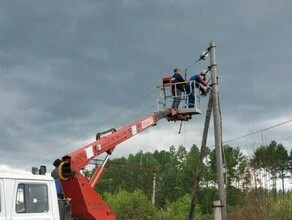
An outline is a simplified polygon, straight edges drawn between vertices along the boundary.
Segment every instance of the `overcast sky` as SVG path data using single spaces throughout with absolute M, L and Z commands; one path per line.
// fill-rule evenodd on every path
M 243 150 L 254 149 L 255 145 L 272 140 L 283 143 L 285 147 L 291 150 L 292 144 L 292 111 L 291 69 L 292 29 L 291 17 L 292 0 L 275 1 L 271 0 L 222 1 L 199 0 L 127 0 L 39 1 L 0 1 L 0 104 L 0 137 L 1 143 L 0 164 L 16 168 L 28 169 L 32 166 L 47 165 L 50 170 L 55 159 L 73 151 L 94 140 L 96 133 L 112 127 L 118 128 L 156 110 L 156 86 L 161 83 L 162 75 L 172 75 L 174 67 L 185 69 L 197 60 L 200 53 L 208 48 L 212 40 L 216 45 L 216 58 L 223 131 L 223 141 L 227 141 L 286 122 L 280 126 L 228 143 L 232 146 L 240 146 Z M 208 98 L 202 99 L 202 114 L 183 124 L 181 134 L 178 134 L 179 123 L 160 121 L 158 125 L 116 147 L 113 157 L 127 156 L 131 153 L 168 149 L 172 145 L 176 146 L 183 145 L 188 149 L 194 144 L 200 146 Z M 207 59 L 191 67 L 188 71 L 188 78 L 210 65 Z M 211 124 L 208 145 L 213 146 L 213 125 Z

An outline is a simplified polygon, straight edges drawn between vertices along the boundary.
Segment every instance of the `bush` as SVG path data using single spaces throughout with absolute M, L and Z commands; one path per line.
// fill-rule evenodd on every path
M 277 201 L 273 204 L 272 213 L 271 211 L 270 218 L 273 219 L 290 219 L 292 215 L 292 194 L 288 194 L 288 195 L 279 196 L 277 199 Z
M 189 214 L 189 210 L 191 201 L 191 198 L 189 194 L 186 194 L 186 195 L 180 198 L 175 202 L 171 203 L 167 203 L 164 209 L 165 210 L 161 212 L 161 220 L 170 220 L 168 219 L 176 220 L 180 220 L 187 219 Z M 201 206 L 196 206 L 196 209 L 194 215 L 194 219 L 197 220 L 201 220 L 202 218 L 200 207 Z
M 159 219 L 158 211 L 155 208 L 148 199 L 141 191 L 137 190 L 131 193 L 124 190 L 119 190 L 116 194 L 104 193 L 103 197 L 106 202 L 113 210 L 116 214 L 117 218 L 117 220 L 148 220 Z

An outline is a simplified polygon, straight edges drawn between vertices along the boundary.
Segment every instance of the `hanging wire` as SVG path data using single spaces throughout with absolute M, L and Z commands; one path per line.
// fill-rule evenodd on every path
M 205 59 L 209 53 L 210 52 L 210 48 L 211 47 L 207 48 L 207 50 L 200 54 L 200 55 L 199 59 L 194 62 L 187 67 L 184 71 L 184 79 L 187 80 L 187 73 L 189 69 L 197 63 L 199 62 L 200 65 L 202 66 L 200 62 L 199 61 L 204 60 L 205 60 Z M 180 124 L 178 134 L 182 133 L 181 132 L 182 125 L 183 121 L 181 121 Z M 211 67 L 208 67 L 208 70 L 205 72 L 208 73 L 210 71 Z M 208 84 L 211 78 L 210 77 L 207 83 Z M 185 105 L 187 103 L 186 99 L 185 101 Z
M 126 108 L 122 111 L 110 118 L 106 120 L 97 126 L 86 131 L 82 134 L 76 137 L 70 141 L 64 144 L 42 154 L 38 156 L 34 159 L 21 163 L 11 168 L 17 168 L 22 167 L 26 164 L 37 161 L 52 153 L 73 143 L 86 135 L 102 126 L 116 118 L 123 113 L 138 103 L 142 101 L 155 92 L 157 90 L 153 90 L 145 96 L 131 105 Z M 201 54 L 198 60 L 197 60 L 186 68 L 185 71 L 185 80 L 187 76 L 187 71 L 194 65 L 200 61 L 205 59 L 208 54 L 210 50 L 210 48 L 209 47 L 206 51 Z M 151 106 L 151 107 L 143 112 L 143 113 L 150 109 L 151 108 L 153 108 L 153 106 Z M 180 131 L 181 129 L 182 123 L 180 126 Z M 141 112 L 139 115 L 142 114 Z M 130 118 L 129 122 L 131 120 Z
M 57 151 L 58 150 L 72 144 L 76 141 L 87 135 L 92 132 L 97 130 L 97 129 L 111 121 L 119 116 L 134 106 L 141 102 L 148 97 L 153 94 L 157 90 L 153 90 L 147 94 L 143 97 L 126 108 L 112 117 L 99 124 L 99 125 L 86 131 L 80 135 L 76 137 L 64 144 L 60 146 L 56 147 L 37 156 L 33 159 L 28 160 L 21 163 L 12 167 L 11 169 L 19 168 L 24 166 L 29 163 L 38 161 L 39 160 L 46 157 L 47 155 Z M 152 105 L 150 108 L 144 111 L 144 112 L 150 109 L 154 107 Z M 45 162 L 51 161 L 49 160 L 45 160 Z M 133 119 L 131 117 L 131 119 L 129 121 Z M 44 164 L 44 159 L 43 162 Z
M 208 48 L 207 49 L 207 50 L 201 54 L 200 55 L 199 59 L 195 61 L 195 62 L 190 65 L 184 70 L 185 74 L 185 79 L 187 79 L 187 73 L 188 69 L 189 69 L 194 65 L 200 61 L 203 60 L 205 60 L 206 57 L 210 51 L 210 47 Z

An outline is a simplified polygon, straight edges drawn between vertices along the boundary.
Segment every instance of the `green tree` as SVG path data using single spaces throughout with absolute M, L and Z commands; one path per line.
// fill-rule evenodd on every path
M 133 191 L 135 188 L 134 184 L 130 182 L 130 179 L 132 179 L 132 171 L 128 169 L 122 169 L 117 166 L 113 166 L 116 164 L 127 164 L 127 159 L 123 157 L 121 158 L 117 158 L 112 160 L 107 163 L 104 169 L 104 171 L 98 183 L 95 187 L 96 191 L 100 193 L 105 192 L 115 193 L 120 189 L 118 188 L 122 188 L 129 191 Z
M 202 187 L 200 190 L 199 194 L 198 199 L 200 206 L 201 210 L 203 214 L 212 213 L 213 209 L 212 206 L 214 201 L 218 199 L 218 190 L 213 186 L 209 186 L 207 187 Z
M 231 146 L 227 145 L 225 145 L 224 148 L 226 162 L 227 172 L 227 180 L 229 185 L 233 185 L 234 186 L 239 187 L 241 181 L 245 174 L 245 171 L 247 167 L 247 160 L 245 156 L 243 154 L 238 147 L 236 148 L 232 148 Z
M 194 179 L 197 169 L 199 157 L 199 150 L 196 145 L 193 145 L 188 153 L 187 152 L 186 160 L 183 166 L 182 165 L 181 180 L 181 187 L 185 189 L 184 194 L 187 193 L 192 193 L 192 191 L 195 179 Z
M 180 220 L 187 219 L 189 212 L 189 205 L 191 201 L 191 198 L 189 194 L 186 194 L 178 199 L 177 201 L 171 203 L 167 203 L 161 215 L 161 219 L 164 220 L 170 220 L 168 219 L 176 220 Z M 196 209 L 195 215 L 194 216 L 194 220 L 200 220 L 202 219 L 202 215 L 199 205 Z
M 223 158 L 225 158 L 226 162 L 225 167 L 226 165 L 227 173 L 227 185 L 231 185 L 238 186 L 240 181 L 244 175 L 247 168 L 247 160 L 246 158 L 240 150 L 239 148 L 234 148 L 228 145 L 224 145 L 224 154 Z M 216 172 L 217 173 L 216 155 L 215 148 L 214 150 L 210 152 L 210 164 L 213 176 L 213 179 L 215 183 L 217 178 Z
M 289 157 L 288 152 L 281 143 L 276 146 L 276 165 L 275 163 L 276 170 L 278 174 L 278 177 L 281 179 L 282 183 L 282 187 L 283 193 L 285 192 L 284 183 L 284 179 L 287 178 L 287 174 L 289 171 Z
M 291 175 L 292 173 L 292 149 L 291 149 L 289 157 L 289 164 L 288 169 Z
M 269 153 L 267 150 L 267 146 L 264 146 L 262 145 L 255 150 L 250 161 L 250 164 L 251 166 L 254 170 L 256 175 L 257 175 L 257 170 L 259 173 L 260 176 L 263 170 L 265 176 L 267 177 L 269 163 L 267 158 L 269 158 Z M 261 183 L 261 178 L 258 178 L 257 176 L 254 178 L 256 179 L 255 183 L 256 189 L 257 187 L 257 183 Z
M 107 204 L 113 209 L 116 214 L 117 218 L 117 220 L 149 220 L 158 219 L 159 217 L 157 210 L 156 210 L 146 196 L 141 191 L 137 190 L 131 193 L 124 190 L 119 190 L 116 194 L 106 193 L 103 194 L 103 197 Z
M 251 165 L 255 168 L 261 170 L 262 168 L 265 172 L 266 177 L 267 179 L 268 172 L 271 176 L 272 181 L 273 179 L 273 185 L 275 191 L 276 189 L 276 181 L 278 177 L 281 178 L 282 182 L 282 188 L 283 192 L 285 191 L 284 186 L 284 180 L 286 176 L 289 171 L 289 156 L 287 151 L 282 144 L 279 144 L 275 141 L 271 141 L 269 145 L 265 146 L 262 146 L 256 149 L 253 155 L 253 157 L 251 161 Z
M 224 152 L 225 164 L 227 172 L 227 184 L 226 182 L 227 190 L 227 205 L 232 206 L 233 206 L 237 205 L 240 194 L 239 186 L 245 174 L 245 170 L 247 169 L 247 160 L 246 158 L 240 150 L 239 148 L 234 148 L 228 145 L 224 145 Z M 213 181 L 216 182 L 217 178 L 217 170 L 216 155 L 215 148 L 214 150 L 210 152 L 210 162 L 211 174 L 213 178 Z

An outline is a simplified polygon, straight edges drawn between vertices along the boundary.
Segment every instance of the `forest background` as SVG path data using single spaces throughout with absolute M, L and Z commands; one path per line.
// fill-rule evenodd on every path
M 115 158 L 109 162 L 101 179 L 96 189 L 104 198 L 116 213 L 119 219 L 187 219 L 200 152 L 199 148 L 195 144 L 189 150 L 181 145 L 177 147 L 171 145 L 168 151 L 164 150 L 152 152 L 145 152 L 141 151 L 135 154 L 131 154 L 127 157 Z M 272 140 L 269 144 L 256 147 L 254 151 L 248 155 L 244 154 L 240 148 L 225 145 L 223 156 L 226 165 L 225 180 L 228 219 L 288 219 L 292 214 L 292 192 L 284 187 L 290 184 L 289 179 L 292 172 L 292 150 L 288 150 L 282 144 Z M 213 201 L 218 200 L 215 149 L 208 148 L 203 167 L 203 175 L 200 181 L 200 189 L 196 208 L 195 219 L 212 219 Z M 155 204 L 153 207 L 153 194 L 155 189 Z M 87 170 L 86 174 L 90 176 L 91 172 Z M 155 187 L 153 187 L 153 178 L 155 178 Z

